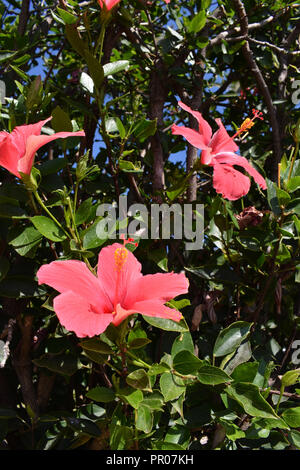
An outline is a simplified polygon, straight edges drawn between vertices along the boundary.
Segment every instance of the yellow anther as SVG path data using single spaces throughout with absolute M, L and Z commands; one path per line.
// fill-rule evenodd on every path
M 121 271 L 121 270 L 126 262 L 128 256 L 128 252 L 126 248 L 120 247 L 115 250 L 114 255 L 115 260 L 115 264 L 117 271 Z
M 250 118 L 246 118 L 243 122 L 239 128 L 237 133 L 239 134 L 243 132 L 245 132 L 252 127 L 255 123 Z

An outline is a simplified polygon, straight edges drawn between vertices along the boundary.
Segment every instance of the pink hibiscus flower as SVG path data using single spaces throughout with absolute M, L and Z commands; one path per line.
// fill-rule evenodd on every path
M 184 273 L 160 273 L 152 275 L 141 275 L 141 265 L 131 251 L 117 242 L 110 246 L 103 248 L 100 252 L 98 260 L 97 277 L 92 273 L 83 262 L 75 260 L 55 261 L 41 267 L 37 272 L 38 282 L 47 284 L 61 293 L 54 300 L 54 309 L 61 324 L 67 329 L 75 332 L 78 337 L 93 336 L 104 332 L 108 325 L 112 323 L 117 326 L 128 316 L 135 313 L 139 313 L 148 316 L 170 319 L 177 321 L 181 320 L 181 314 L 176 310 L 165 306 L 165 302 L 188 291 L 188 280 Z
M 103 8 L 105 4 L 105 6 L 107 10 L 110 10 L 121 1 L 119 0 L 98 0 L 100 7 Z
M 15 127 L 11 133 L 4 131 L 0 131 L 0 165 L 2 166 L 19 178 L 21 178 L 20 172 L 29 175 L 33 166 L 35 153 L 41 147 L 51 141 L 61 138 L 65 138 L 71 136 L 83 136 L 85 135 L 84 131 L 72 132 L 61 132 L 50 135 L 40 135 L 41 130 L 45 123 L 52 119 L 50 116 L 49 118 L 34 124 L 24 125 Z
M 186 111 L 192 114 L 199 124 L 199 131 L 182 126 L 172 125 L 172 133 L 176 135 L 181 135 L 185 137 L 190 144 L 202 150 L 201 155 L 201 163 L 208 165 L 213 167 L 213 185 L 216 191 L 229 200 L 236 200 L 247 194 L 250 188 L 250 179 L 245 175 L 233 167 L 236 165 L 245 169 L 250 176 L 252 176 L 262 189 L 266 189 L 266 183 L 264 179 L 257 170 L 255 170 L 245 158 L 236 154 L 238 147 L 234 142 L 234 138 L 241 133 L 246 131 L 254 125 L 254 119 L 258 118 L 262 119 L 261 115 L 258 111 L 253 110 L 254 115 L 252 119 L 247 118 L 233 137 L 230 137 L 220 119 L 216 119 L 219 128 L 213 135 L 210 125 L 202 116 L 200 112 L 194 111 L 190 107 L 179 101 L 179 106 Z

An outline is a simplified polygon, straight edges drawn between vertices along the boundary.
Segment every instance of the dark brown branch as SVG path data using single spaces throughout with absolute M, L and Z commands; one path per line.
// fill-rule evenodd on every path
M 22 2 L 21 11 L 19 16 L 18 33 L 21 36 L 23 36 L 25 32 L 27 24 L 29 18 L 29 14 L 30 0 L 23 0 Z
M 164 166 L 164 160 L 163 149 L 160 140 L 159 132 L 163 125 L 163 113 L 164 105 L 167 95 L 167 86 L 166 88 L 167 80 L 166 73 L 162 61 L 159 59 L 154 66 L 151 73 L 150 84 L 150 107 L 149 116 L 151 120 L 157 120 L 157 131 L 154 136 L 150 139 L 153 158 L 153 187 L 154 191 L 161 191 L 164 187 L 165 183 Z
M 287 7 L 276 13 L 276 15 L 272 15 L 265 19 L 260 22 L 259 22 L 248 24 L 248 32 L 259 29 L 263 28 L 265 26 L 269 25 L 270 23 L 275 21 L 281 16 L 288 11 L 289 7 Z M 242 29 L 239 25 L 238 27 L 231 28 L 226 31 L 224 31 L 219 34 L 214 38 L 211 40 L 209 46 L 212 47 L 219 44 L 224 40 L 228 41 L 233 35 L 241 33 Z
M 272 129 L 273 151 L 274 154 L 272 160 L 272 177 L 277 176 L 277 165 L 281 159 L 281 144 L 279 124 L 278 123 L 276 109 L 273 104 L 271 94 L 262 74 L 254 58 L 254 56 L 249 44 L 249 40 L 246 40 L 242 47 L 242 51 L 245 59 L 256 81 L 258 87 L 263 97 L 267 107 Z M 240 22 L 242 35 L 243 34 L 248 37 L 248 33 L 249 31 L 247 14 L 243 4 L 240 0 L 232 0 Z
M 31 315 L 26 315 L 23 320 L 19 316 L 18 323 L 21 331 L 22 337 L 20 342 L 13 355 L 13 364 L 21 385 L 21 389 L 25 406 L 30 408 L 36 417 L 38 414 L 38 406 L 37 399 L 32 377 L 31 349 L 32 343 L 32 329 L 34 317 Z

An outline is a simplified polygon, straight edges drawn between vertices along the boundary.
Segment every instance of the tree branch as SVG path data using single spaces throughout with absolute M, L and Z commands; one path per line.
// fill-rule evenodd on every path
M 267 107 L 272 130 L 273 150 L 272 168 L 271 168 L 273 180 L 277 175 L 277 166 L 281 159 L 281 144 L 279 124 L 278 123 L 276 109 L 273 104 L 271 94 L 262 74 L 255 60 L 249 44 L 249 40 L 247 39 L 242 47 L 242 51 L 245 59 L 256 81 L 258 87 L 263 97 Z M 241 31 L 248 39 L 248 33 L 249 31 L 247 14 L 243 4 L 240 0 L 232 0 L 239 19 L 241 27 Z

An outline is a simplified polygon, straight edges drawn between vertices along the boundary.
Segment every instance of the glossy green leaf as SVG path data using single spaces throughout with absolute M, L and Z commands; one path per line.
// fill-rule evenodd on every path
M 289 426 L 297 428 L 300 427 L 300 406 L 298 407 L 290 408 L 286 410 L 282 413 L 281 417 Z
M 213 352 L 214 356 L 218 357 L 227 355 L 236 350 L 242 342 L 249 336 L 252 323 L 241 321 L 233 323 L 228 327 L 220 331 L 214 346 Z
M 142 404 L 138 407 L 136 415 L 136 428 L 141 431 L 145 433 L 150 433 L 153 425 L 153 414 L 151 410 L 148 406 L 143 406 Z
M 104 63 L 103 69 L 104 73 L 104 77 L 108 77 L 109 75 L 113 75 L 117 73 L 125 70 L 128 69 L 129 65 L 129 61 L 127 60 L 121 60 L 113 62 L 112 62 L 105 64 Z
M 268 402 L 264 399 L 260 393 L 258 386 L 250 383 L 233 383 L 225 389 L 226 393 L 232 398 L 237 401 L 247 414 L 257 417 L 268 418 L 277 417 L 276 413 Z
M 113 401 L 115 398 L 115 393 L 112 389 L 98 386 L 91 389 L 87 392 L 86 397 L 95 401 L 100 402 L 107 403 Z
M 35 216 L 30 219 L 33 224 L 38 231 L 39 232 L 44 236 L 49 239 L 56 242 L 62 241 L 66 239 L 66 235 L 65 234 L 62 230 L 51 218 L 44 216 Z
M 132 372 L 127 376 L 126 380 L 127 384 L 136 389 L 144 390 L 147 391 L 151 391 L 151 387 L 148 375 L 147 374 L 144 369 L 136 369 L 136 370 Z
M 193 374 L 200 369 L 203 365 L 203 361 L 202 361 L 188 350 L 181 350 L 183 351 L 178 352 L 174 358 L 173 361 L 173 366 L 176 371 L 184 375 Z
M 211 385 L 217 385 L 223 383 L 231 382 L 233 379 L 227 374 L 222 370 L 217 367 L 209 365 L 204 365 L 198 370 L 197 375 L 199 381 L 204 384 Z
M 172 320 L 154 317 L 151 317 L 143 315 L 143 317 L 147 323 L 151 325 L 166 331 L 173 331 L 182 332 L 189 331 L 189 329 L 184 319 L 179 322 L 176 322 Z
M 166 372 L 161 375 L 160 380 L 160 388 L 166 402 L 174 400 L 184 393 L 186 389 L 185 384 L 183 379 L 171 373 L 167 372 Z

